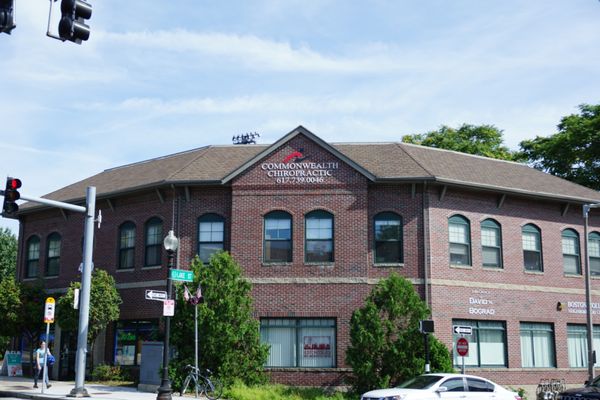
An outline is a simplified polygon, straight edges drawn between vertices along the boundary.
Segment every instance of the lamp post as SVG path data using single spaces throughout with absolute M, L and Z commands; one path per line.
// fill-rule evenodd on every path
M 584 228 L 584 242 L 585 264 L 586 274 L 585 278 L 586 306 L 587 334 L 588 356 L 588 381 L 591 382 L 594 378 L 594 365 L 595 353 L 593 347 L 593 335 L 592 312 L 591 279 L 591 275 L 589 263 L 589 257 L 588 246 L 589 242 L 588 231 L 588 215 L 591 208 L 600 208 L 600 203 L 594 203 L 592 204 L 583 204 Z
M 171 400 L 172 396 L 171 397 L 172 390 L 168 372 L 169 356 L 170 321 L 170 316 L 165 316 L 165 330 L 163 354 L 163 374 L 161 384 L 158 390 L 157 400 Z M 174 234 L 173 230 L 170 230 L 167 236 L 164 240 L 164 246 L 167 252 L 168 262 L 167 287 L 167 299 L 170 300 L 172 296 L 172 287 L 171 272 L 173 265 L 174 255 L 177 250 L 179 242 L 177 238 Z

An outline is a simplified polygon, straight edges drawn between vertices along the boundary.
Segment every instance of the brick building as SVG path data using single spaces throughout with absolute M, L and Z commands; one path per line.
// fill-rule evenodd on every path
M 140 363 L 140 341 L 158 337 L 161 303 L 144 300 L 144 290 L 165 288 L 166 260 L 161 241 L 171 228 L 181 241 L 176 264 L 184 270 L 197 253 L 203 260 L 219 249 L 229 250 L 253 285 L 254 303 L 263 341 L 272 345 L 267 367 L 276 381 L 297 384 L 337 384 L 349 369 L 345 361 L 350 318 L 377 281 L 394 271 L 410 279 L 431 308 L 437 337 L 453 349 L 452 325 L 472 326 L 470 357 L 465 359 L 468 371 L 508 384 L 536 384 L 540 378 L 567 378 L 568 382 L 582 382 L 587 377 L 582 204 L 600 202 L 600 193 L 519 164 L 401 143 L 329 144 L 300 126 L 272 145 L 211 146 L 111 169 L 45 196 L 52 199 L 82 204 L 87 185 L 97 187 L 97 206 L 103 213 L 102 227 L 95 232 L 94 264 L 114 275 L 123 300 L 120 318 L 97 343 L 95 360 L 135 367 Z M 59 293 L 78 277 L 77 267 L 82 259 L 82 216 L 33 204 L 21 206 L 18 271 L 21 281 L 42 278 L 48 290 Z M 590 215 L 589 250 L 592 276 L 600 276 L 600 216 Z M 56 329 L 55 350 L 74 348 L 74 335 Z M 59 374 L 68 374 L 67 357 L 60 357 Z M 593 289 L 594 307 L 600 307 L 600 292 Z

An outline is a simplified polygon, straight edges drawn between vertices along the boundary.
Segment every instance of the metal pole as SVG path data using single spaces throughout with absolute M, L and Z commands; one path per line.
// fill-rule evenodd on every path
M 163 371 L 161 385 L 158 390 L 157 400 L 172 400 L 172 390 L 171 388 L 168 370 L 169 358 L 170 325 L 170 316 L 165 316 L 165 332 L 163 352 Z M 173 267 L 174 251 L 167 249 L 168 259 L 167 293 L 169 301 L 172 297 L 172 288 L 171 271 Z
M 76 376 L 74 389 L 71 390 L 69 397 L 90 397 L 84 385 L 85 376 L 89 315 L 89 308 L 91 285 L 91 275 L 93 247 L 94 223 L 96 192 L 96 188 L 92 186 L 87 188 L 86 201 L 86 215 L 84 233 L 84 243 L 83 266 L 81 282 L 80 310 L 79 317 L 78 337 L 75 370 Z
M 594 378 L 594 360 L 593 337 L 592 311 L 591 280 L 591 275 L 589 265 L 588 240 L 588 216 L 591 205 L 585 204 L 587 205 L 583 205 L 584 227 L 584 235 L 585 271 L 585 281 L 586 303 L 587 336 L 588 354 L 588 381 L 591 382 Z
M 198 308 L 197 310 L 198 304 L 194 305 L 195 317 L 195 367 L 197 371 L 198 369 Z M 195 397 L 198 398 L 198 385 L 195 385 Z
M 425 373 L 430 373 L 430 357 L 429 348 L 428 333 L 424 333 L 425 354 Z
M 46 344 L 44 352 L 44 359 L 42 377 L 41 393 L 44 394 L 44 388 L 47 381 L 48 374 L 47 369 L 47 357 L 49 345 L 49 341 L 50 323 L 47 323 L 46 333 L 46 337 L 45 340 Z

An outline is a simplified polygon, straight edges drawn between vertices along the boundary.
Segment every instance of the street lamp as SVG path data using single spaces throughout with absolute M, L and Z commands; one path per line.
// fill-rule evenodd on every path
M 594 365 L 595 353 L 593 347 L 593 334 L 592 313 L 591 280 L 591 275 L 589 263 L 589 257 L 588 246 L 589 242 L 588 231 L 588 215 L 591 208 L 600 208 L 600 203 L 594 203 L 592 204 L 583 204 L 584 228 L 584 243 L 585 263 L 586 275 L 585 279 L 586 299 L 587 334 L 588 354 L 588 381 L 591 382 L 594 378 Z
M 171 397 L 172 390 L 168 372 L 169 356 L 170 319 L 170 316 L 165 316 L 165 330 L 163 354 L 163 373 L 161 385 L 158 389 L 157 400 L 171 400 L 172 396 Z M 178 248 L 179 241 L 172 230 L 170 230 L 163 243 L 167 252 L 168 262 L 167 287 L 167 299 L 170 300 L 172 296 L 172 287 L 171 272 L 173 265 L 174 255 Z

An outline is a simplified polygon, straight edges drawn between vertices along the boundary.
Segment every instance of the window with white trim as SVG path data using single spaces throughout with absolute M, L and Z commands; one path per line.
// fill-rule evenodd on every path
M 472 335 L 467 337 L 469 341 L 469 352 L 467 357 L 465 357 L 465 365 L 472 367 L 507 367 L 507 346 L 506 327 L 505 322 L 499 321 L 458 320 L 452 320 L 453 325 L 464 326 L 470 326 L 472 329 Z M 462 364 L 462 359 L 455 350 L 454 353 L 454 364 L 458 369 Z M 454 344 L 461 335 L 454 334 Z
M 492 219 L 487 219 L 481 222 L 481 234 L 482 256 L 482 263 L 484 267 L 488 267 L 503 268 L 502 255 L 502 243 L 501 228 L 499 223 Z
M 336 326 L 335 319 L 305 319 L 283 318 L 263 318 L 260 322 L 260 328 L 261 342 L 269 346 L 269 355 L 265 367 L 277 367 L 332 368 L 336 366 Z
M 449 232 L 450 265 L 464 265 L 471 266 L 471 250 L 470 227 L 469 221 L 464 216 L 456 215 L 449 218 L 448 222 Z
M 522 227 L 522 242 L 524 265 L 525 270 L 530 271 L 543 271 L 543 266 L 541 246 L 541 232 L 534 224 L 528 224 Z
M 224 250 L 224 218 L 216 214 L 205 214 L 198 219 L 198 256 L 203 263 L 208 263 L 212 255 L 219 251 Z
M 581 275 L 579 236 L 577 232 L 572 229 L 566 229 L 562 231 L 562 246 L 563 260 L 564 274 L 570 274 Z
M 292 218 L 289 213 L 282 211 L 273 211 L 264 216 L 264 253 L 263 258 L 265 263 L 284 262 L 292 262 Z
M 596 232 L 591 232 L 588 236 L 589 239 L 588 244 L 589 266 L 591 275 L 596 276 L 600 276 L 600 233 Z
M 522 368 L 556 368 L 554 336 L 553 324 L 543 323 L 539 323 L 521 322 L 520 327 L 521 354 L 522 364 Z

